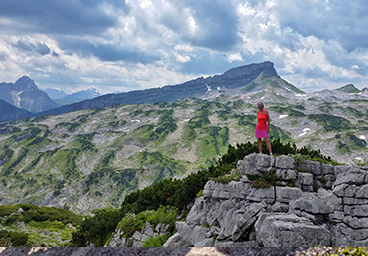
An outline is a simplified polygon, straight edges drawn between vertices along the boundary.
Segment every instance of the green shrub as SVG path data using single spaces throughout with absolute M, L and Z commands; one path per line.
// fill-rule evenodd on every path
M 20 207 L 16 205 L 4 205 L 0 206 L 0 217 L 8 216 L 9 215 L 17 211 Z
M 9 225 L 13 223 L 23 221 L 26 223 L 28 223 L 32 221 L 36 222 L 53 221 L 60 221 L 65 224 L 71 223 L 75 226 L 78 226 L 82 221 L 82 216 L 77 215 L 70 211 L 64 209 L 53 207 L 38 206 L 29 204 L 19 204 L 12 206 L 0 206 L 0 216 L 3 217 L 14 213 L 16 213 L 6 218 L 5 225 Z M 23 212 L 17 212 L 18 208 L 22 208 Z
M 202 196 L 203 194 L 203 190 L 201 190 L 197 193 L 196 197 L 198 198 Z
M 154 238 L 155 237 L 150 237 L 143 243 L 143 247 L 162 247 L 164 243 L 168 240 L 169 236 L 168 235 L 164 235 L 162 236 L 158 236 Z
M 276 174 L 276 170 L 272 169 L 271 170 L 265 173 L 263 177 L 259 177 L 252 182 L 252 187 L 259 188 L 268 188 L 277 184 L 277 182 L 281 180 L 281 177 Z M 249 180 L 250 178 L 254 179 L 254 177 L 253 176 L 249 177 L 248 175 Z
M 16 247 L 25 246 L 28 240 L 28 235 L 20 232 L 11 232 L 10 235 L 11 240 L 13 248 L 14 247 Z
M 225 184 L 230 182 L 233 181 L 238 181 L 242 178 L 241 177 L 237 172 L 235 172 L 231 174 L 226 174 L 226 175 L 215 178 L 212 178 L 212 180 L 216 182 Z
M 177 215 L 178 210 L 175 208 L 167 206 L 166 207 L 162 206 L 160 206 L 158 210 L 156 212 L 152 217 L 152 218 L 148 220 L 151 225 L 153 225 L 153 227 L 156 227 L 159 223 L 164 224 L 169 224 L 170 228 L 169 227 L 169 232 L 172 232 L 175 228 L 176 217 Z
M 336 248 L 336 252 L 332 254 L 327 254 L 333 256 L 342 255 L 359 256 L 364 256 L 368 255 L 368 248 L 366 247 L 339 247 L 341 248 Z

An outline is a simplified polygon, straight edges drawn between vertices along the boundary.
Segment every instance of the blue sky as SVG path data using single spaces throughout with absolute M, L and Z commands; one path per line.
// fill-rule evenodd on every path
M 361 89 L 368 86 L 368 3 L 364 0 L 309 0 L 305 1 L 285 0 L 102 0 L 0 0 L 0 82 L 14 82 L 23 75 L 29 75 L 41 89 L 58 88 L 70 93 L 74 91 L 95 87 L 102 93 L 137 90 L 180 83 L 202 76 L 221 74 L 233 67 L 272 60 L 280 76 L 304 91 L 311 92 L 326 89 L 333 89 L 352 83 Z

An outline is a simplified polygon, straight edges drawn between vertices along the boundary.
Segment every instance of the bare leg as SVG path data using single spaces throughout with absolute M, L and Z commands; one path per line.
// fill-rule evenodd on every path
M 259 153 L 262 153 L 262 140 L 263 139 L 259 138 L 258 139 Z
M 266 138 L 264 139 L 270 154 L 272 154 L 272 151 L 270 143 L 268 138 Z

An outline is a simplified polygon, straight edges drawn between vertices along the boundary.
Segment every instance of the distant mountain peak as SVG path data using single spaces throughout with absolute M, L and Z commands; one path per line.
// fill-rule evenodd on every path
M 337 89 L 335 90 L 347 93 L 357 93 L 362 92 L 352 84 L 348 84 L 344 86 Z
M 234 68 L 231 69 L 225 72 L 223 75 L 225 78 L 240 77 L 241 77 L 253 74 L 258 74 L 262 73 L 263 77 L 278 76 L 278 74 L 274 66 L 274 65 L 275 64 L 270 61 L 266 61 L 262 63 L 255 63 Z
M 37 85 L 35 84 L 34 80 L 33 80 L 27 76 L 22 76 L 22 77 L 18 79 L 15 83 L 16 86 L 20 86 L 22 88 L 27 88 L 38 89 Z

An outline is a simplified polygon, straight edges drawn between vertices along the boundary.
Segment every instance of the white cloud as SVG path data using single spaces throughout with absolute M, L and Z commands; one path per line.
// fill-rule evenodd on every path
M 188 45 L 181 44 L 177 45 L 173 48 L 178 51 L 189 52 L 193 52 L 194 48 L 189 45 Z
M 105 92 L 111 91 L 141 89 L 182 82 L 195 77 L 192 73 L 207 75 L 224 72 L 241 60 L 245 64 L 269 60 L 274 62 L 277 70 L 282 77 L 306 91 L 327 88 L 335 88 L 349 82 L 363 86 L 368 77 L 368 33 L 364 26 L 368 21 L 368 5 L 361 1 L 355 0 L 344 3 L 336 1 L 248 0 L 214 0 L 209 3 L 202 1 L 174 0 L 153 0 L 97 2 L 76 2 L 67 6 L 66 1 L 56 0 L 43 5 L 45 10 L 56 10 L 54 19 L 47 23 L 39 22 L 43 9 L 39 6 L 43 1 L 35 0 L 30 4 L 21 0 L 5 2 L 0 11 L 0 27 L 3 31 L 0 41 L 0 81 L 14 81 L 23 75 L 30 75 L 39 85 L 78 88 L 94 86 Z M 78 12 L 82 10 L 82 15 L 74 19 L 64 20 L 71 12 Z M 15 6 L 24 3 L 32 10 L 25 12 Z M 10 15 L 9 9 L 19 15 Z M 61 8 L 53 8 L 65 6 L 65 11 Z M 25 52 L 27 46 L 31 49 Z
M 140 0 L 141 2 L 140 6 L 144 9 L 149 8 L 147 7 L 152 7 L 153 5 L 151 1 L 152 0 Z
M 248 3 L 244 3 L 244 4 L 239 3 L 238 6 L 238 10 L 237 8 L 238 13 L 242 14 L 240 15 L 250 16 L 254 15 L 256 12 L 256 10 L 255 10 L 248 5 Z
M 175 53 L 176 60 L 179 62 L 185 63 L 186 62 L 190 62 L 191 60 L 190 56 L 184 56 L 177 53 Z
M 229 54 L 227 58 L 228 61 L 230 62 L 239 61 L 243 61 L 242 57 L 240 53 L 236 53 L 234 54 Z

